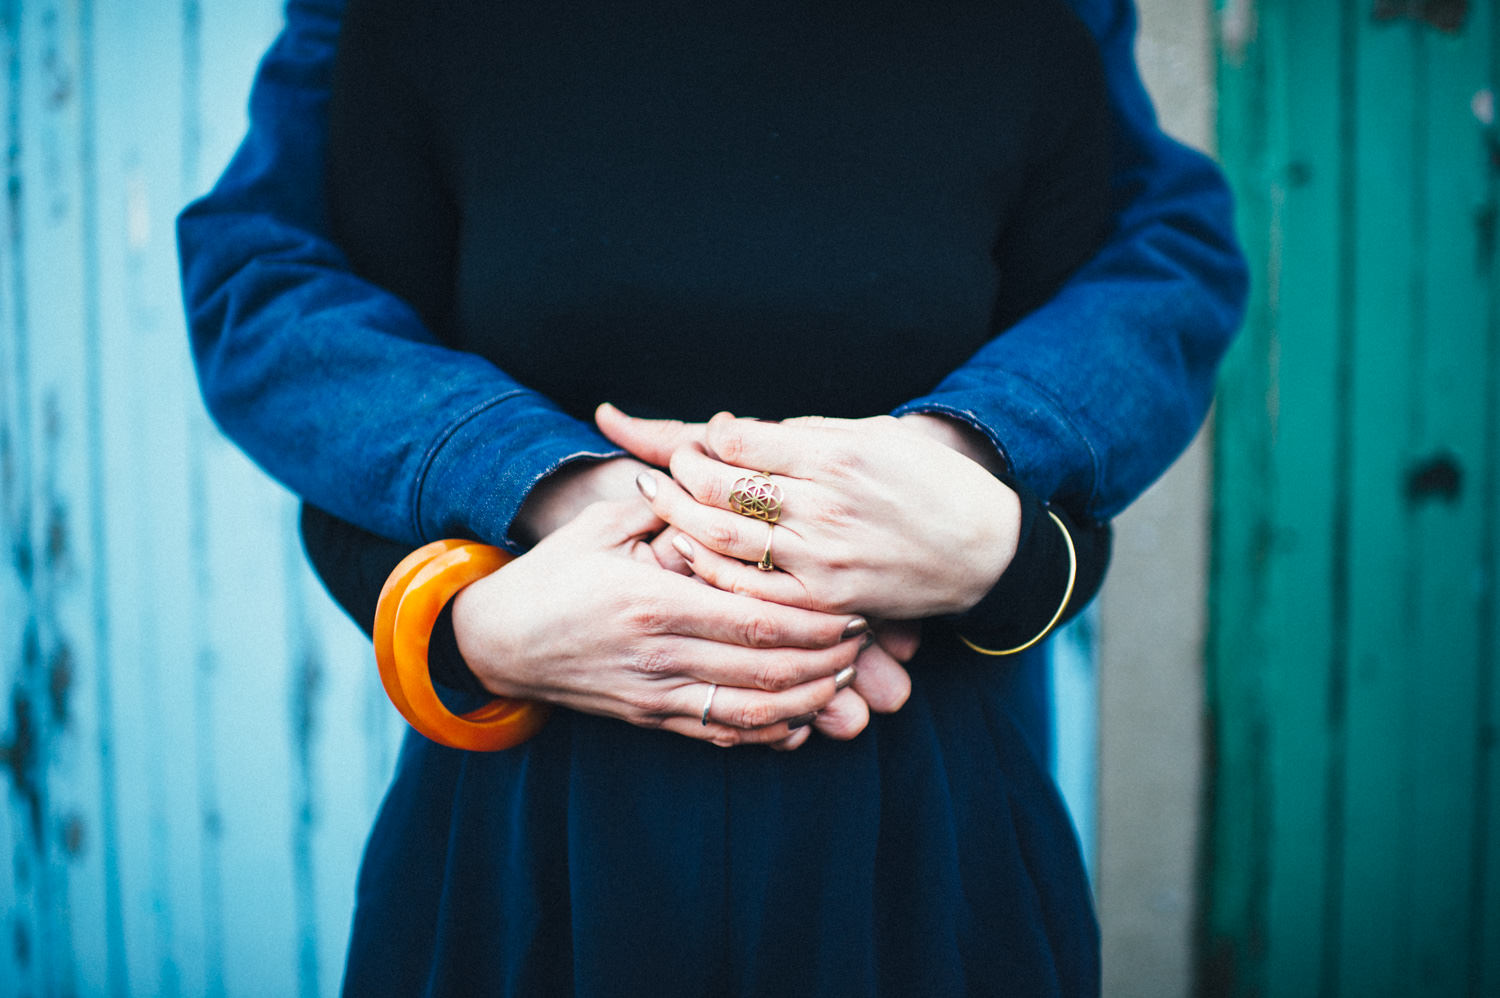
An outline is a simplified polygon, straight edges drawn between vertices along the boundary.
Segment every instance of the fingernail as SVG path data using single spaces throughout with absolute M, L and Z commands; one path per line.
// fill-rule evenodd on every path
M 814 721 L 818 715 L 818 711 L 814 711 L 792 718 L 787 721 L 787 726 L 789 730 L 796 730 L 806 726 Z
M 636 478 L 636 485 L 643 496 L 649 501 L 654 501 L 657 494 L 657 485 L 652 475 L 647 472 L 642 472 Z
M 836 690 L 842 690 L 848 687 L 856 679 L 857 670 L 854 665 L 849 665 L 835 675 L 835 684 Z
M 672 545 L 677 551 L 688 562 L 692 564 L 695 552 L 694 548 L 690 541 L 685 537 L 681 535 L 677 535 L 672 540 Z
M 866 633 L 862 639 L 860 647 L 861 652 L 870 647 L 876 640 L 874 633 Z
M 867 620 L 862 617 L 854 617 L 846 626 L 842 634 L 842 639 L 848 639 L 864 633 L 869 630 L 869 625 Z

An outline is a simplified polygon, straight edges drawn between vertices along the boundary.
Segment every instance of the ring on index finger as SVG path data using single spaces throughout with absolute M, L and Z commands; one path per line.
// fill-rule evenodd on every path
M 779 520 L 782 510 L 782 491 L 767 475 L 755 474 L 736 480 L 729 497 L 730 509 L 735 513 L 774 524 Z

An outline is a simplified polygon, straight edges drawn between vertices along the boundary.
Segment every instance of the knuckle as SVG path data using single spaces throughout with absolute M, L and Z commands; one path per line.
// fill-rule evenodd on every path
M 711 547 L 720 550 L 733 550 L 739 548 L 741 537 L 737 526 L 726 523 L 715 522 L 708 525 L 705 531 L 705 539 Z
M 780 646 L 783 640 L 780 626 L 774 621 L 763 615 L 755 615 L 745 619 L 743 626 L 743 638 L 746 646 L 754 648 L 771 648 Z
M 763 702 L 752 702 L 737 708 L 734 713 L 735 726 L 749 729 L 762 728 L 776 721 L 776 713 L 770 704 Z
M 732 748 L 742 743 L 742 737 L 731 729 L 721 729 L 710 735 L 708 739 L 714 745 L 721 748 Z
M 757 671 L 754 681 L 757 687 L 763 690 L 774 692 L 778 692 L 788 689 L 797 684 L 798 677 L 794 668 L 788 663 L 784 661 L 774 661 L 762 665 Z
M 649 677 L 658 677 L 671 674 L 675 668 L 675 664 L 671 656 L 658 648 L 636 651 L 630 660 L 630 668 L 638 674 Z

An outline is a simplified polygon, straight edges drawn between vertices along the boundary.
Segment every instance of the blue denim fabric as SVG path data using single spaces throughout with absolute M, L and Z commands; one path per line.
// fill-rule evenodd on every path
M 290 0 L 285 29 L 263 61 L 251 95 L 251 130 L 213 191 L 186 208 L 178 223 L 183 282 L 194 355 L 206 404 L 222 429 L 271 474 L 308 501 L 369 530 L 412 544 L 443 536 L 469 536 L 510 546 L 509 525 L 533 485 L 565 462 L 620 453 L 591 427 L 568 416 L 481 358 L 442 347 L 403 302 L 354 275 L 328 235 L 322 192 L 326 103 L 342 1 Z M 1108 245 L 1048 304 L 997 338 L 931 393 L 897 410 L 950 413 L 981 429 L 1008 459 L 1019 479 L 1081 513 L 1103 518 L 1121 509 L 1161 474 L 1190 439 L 1208 409 L 1216 366 L 1241 319 L 1247 276 L 1232 235 L 1230 195 L 1215 165 L 1161 133 L 1133 62 L 1134 10 L 1129 0 L 1070 0 L 1099 41 L 1118 132 L 1114 186 L 1118 228 Z

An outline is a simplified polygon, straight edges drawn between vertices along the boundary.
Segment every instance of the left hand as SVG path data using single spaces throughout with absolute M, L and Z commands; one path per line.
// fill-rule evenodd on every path
M 992 587 L 1014 556 L 1021 513 L 1017 496 L 984 467 L 910 423 L 887 416 L 853 420 L 807 417 L 771 424 L 719 413 L 700 431 L 692 424 L 632 419 L 612 410 L 599 416 L 604 434 L 648 463 L 669 466 L 671 477 L 649 470 L 639 479 L 655 513 L 687 536 L 678 549 L 690 554 L 693 571 L 720 589 L 795 606 L 903 620 L 966 611 Z M 768 473 L 782 492 L 782 516 L 775 526 L 730 511 L 729 496 L 739 478 Z M 755 567 L 765 551 L 769 530 L 775 572 Z

